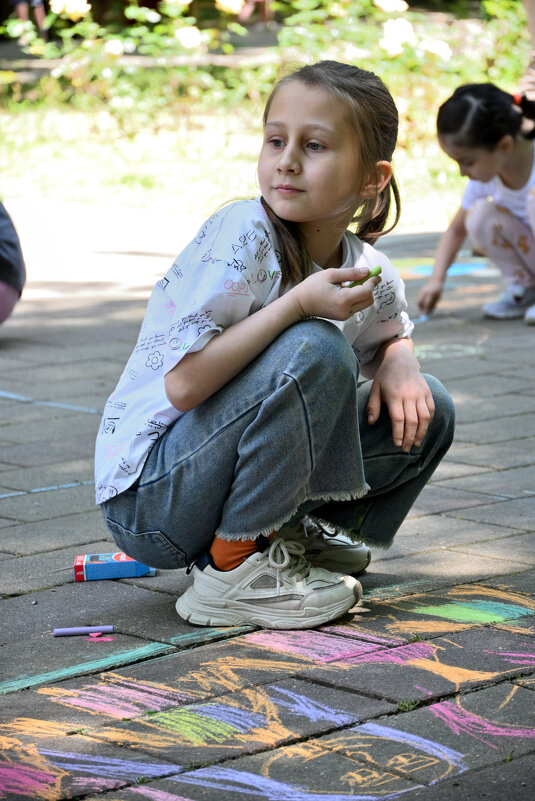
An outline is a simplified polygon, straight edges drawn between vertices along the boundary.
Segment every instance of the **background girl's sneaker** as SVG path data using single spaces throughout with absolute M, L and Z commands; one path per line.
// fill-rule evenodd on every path
M 371 552 L 369 547 L 360 542 L 354 542 L 348 537 L 338 532 L 331 532 L 316 522 L 305 516 L 297 525 L 283 527 L 276 533 L 287 542 L 299 542 L 304 548 L 306 557 L 315 567 L 322 567 L 326 570 L 354 575 L 361 573 L 367 568 L 371 559 Z
M 524 314 L 524 321 L 529 325 L 535 325 L 535 304 L 534 304 L 527 309 Z
M 483 309 L 485 316 L 495 319 L 512 319 L 524 317 L 526 310 L 535 303 L 535 288 L 528 288 L 517 285 L 511 285 L 500 297 L 498 300 L 484 305 Z
M 304 556 L 304 548 L 298 542 L 285 542 L 278 536 L 262 550 L 252 554 L 239 566 L 227 572 L 216 569 L 209 554 L 204 554 L 193 567 L 194 583 L 177 601 L 176 610 L 181 617 L 195 625 L 226 626 L 249 624 L 275 629 L 307 629 L 332 621 L 355 607 L 363 595 L 360 583 L 352 577 L 313 567 Z

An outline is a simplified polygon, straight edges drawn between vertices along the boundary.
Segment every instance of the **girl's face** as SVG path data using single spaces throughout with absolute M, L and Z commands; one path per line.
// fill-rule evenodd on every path
M 359 191 L 361 181 L 359 159 L 353 130 L 342 105 L 331 93 L 322 88 L 309 86 L 296 79 L 280 88 L 273 98 L 266 123 L 263 143 L 258 164 L 259 183 L 263 197 L 276 214 L 284 220 L 300 223 L 323 223 L 331 221 L 339 223 L 347 218 L 348 225 L 363 196 Z
M 498 175 L 503 168 L 510 153 L 510 143 L 513 142 L 512 137 L 506 136 L 499 141 L 495 148 L 491 150 L 481 147 L 465 147 L 456 145 L 453 136 L 438 136 L 439 146 L 448 156 L 458 163 L 461 176 L 483 182 L 488 182 Z

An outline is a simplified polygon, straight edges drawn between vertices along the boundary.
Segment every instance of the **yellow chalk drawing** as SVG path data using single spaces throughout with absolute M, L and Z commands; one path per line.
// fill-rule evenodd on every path
M 359 769 L 351 771 L 341 776 L 340 780 L 348 785 L 352 794 L 359 790 L 383 787 L 384 785 L 399 781 L 398 777 L 391 774 L 388 774 L 381 770 L 373 770 L 363 767 Z
M 104 727 L 93 732 L 93 737 L 111 744 L 134 748 L 141 746 L 157 750 L 180 746 L 216 746 L 235 750 L 238 743 L 246 742 L 249 746 L 255 743 L 265 746 L 270 746 L 296 737 L 281 721 L 277 706 L 262 688 L 249 688 L 240 693 L 240 699 L 231 698 L 215 699 L 189 706 L 173 708 L 149 717 L 135 719 L 122 727 Z
M 41 756 L 34 745 L 24 745 L 19 739 L 0 736 L 0 750 L 3 773 L 5 777 L 5 788 L 10 795 L 2 797 L 16 798 L 20 801 L 55 801 L 62 796 L 61 786 L 62 778 L 68 775 L 64 770 L 50 765 L 45 757 Z
M 508 703 L 512 700 L 513 696 L 515 695 L 519 688 L 518 686 L 514 686 L 504 700 L 498 707 L 498 710 L 501 710 L 506 707 Z
M 442 779 L 458 771 L 453 764 L 432 754 L 420 750 L 415 746 L 413 750 L 406 750 L 409 746 L 405 743 L 397 743 L 394 739 L 390 740 L 383 736 L 364 732 L 359 728 L 343 732 L 337 736 L 323 742 L 325 746 L 330 751 L 338 753 L 348 758 L 364 764 L 377 770 L 381 770 L 414 774 L 424 770 L 433 770 L 435 780 Z M 379 765 L 374 758 L 379 743 L 385 744 L 392 749 L 404 749 L 385 760 L 384 765 Z
M 281 661 L 271 658 L 250 658 L 230 655 L 213 661 L 204 663 L 196 670 L 190 671 L 187 676 L 181 676 L 177 682 L 177 686 L 190 692 L 192 696 L 203 697 L 221 688 L 227 691 L 239 690 L 248 682 L 238 675 L 242 673 L 247 677 L 254 671 L 278 672 L 283 671 L 294 672 L 302 668 L 306 658 Z
M 287 771 L 287 763 L 295 762 L 300 766 L 322 758 L 328 759 L 331 752 L 338 751 L 348 759 L 352 759 L 343 745 L 339 748 L 333 745 L 334 740 L 324 741 L 310 741 L 274 751 L 271 755 L 267 755 L 260 772 L 263 777 L 269 779 L 278 778 L 283 779 Z M 371 790 L 375 788 L 385 789 L 385 785 L 400 782 L 400 776 L 386 772 L 382 766 L 376 765 L 373 759 L 364 751 L 358 751 L 359 757 L 364 755 L 366 764 L 356 764 L 354 768 L 338 776 L 334 776 L 331 768 L 327 781 L 330 789 L 333 784 L 343 783 L 344 787 L 333 795 L 333 799 L 340 794 L 354 794 L 359 790 Z M 292 784 L 303 793 L 311 793 L 310 787 L 303 785 L 299 787 L 294 777 Z M 321 793 L 325 788 L 315 785 L 314 792 Z M 354 732 L 344 732 L 345 736 L 353 737 Z M 306 767 L 303 772 L 306 776 Z
M 427 659 L 418 659 L 407 662 L 407 665 L 425 670 L 435 675 L 444 678 L 456 687 L 456 691 L 464 683 L 489 681 L 497 676 L 501 676 L 500 672 L 491 672 L 471 670 L 442 663 L 436 658 L 435 660 Z
M 22 718 L 16 718 L 5 724 L 0 724 L 0 732 L 15 732 L 18 737 L 28 736 L 31 740 L 44 737 L 58 737 L 65 736 L 68 732 L 72 730 L 72 725 L 58 723 L 37 719 L 20 717 Z

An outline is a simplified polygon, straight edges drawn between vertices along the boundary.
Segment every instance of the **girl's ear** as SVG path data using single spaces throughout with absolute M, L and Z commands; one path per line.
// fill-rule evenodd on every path
M 504 154 L 514 149 L 515 140 L 513 136 L 509 134 L 505 134 L 498 142 L 495 146 L 496 150 L 501 150 Z
M 363 199 L 367 199 L 378 196 L 387 185 L 391 178 L 392 174 L 392 168 L 390 162 L 386 161 L 378 161 L 375 166 L 375 172 L 370 181 L 364 185 L 360 194 Z

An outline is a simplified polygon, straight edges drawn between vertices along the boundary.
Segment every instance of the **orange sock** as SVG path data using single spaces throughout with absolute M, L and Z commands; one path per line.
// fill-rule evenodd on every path
M 232 570 L 241 564 L 247 557 L 256 552 L 258 543 L 257 540 L 236 540 L 232 541 L 220 539 L 219 537 L 215 536 L 210 549 L 210 554 L 217 569 L 224 571 Z

